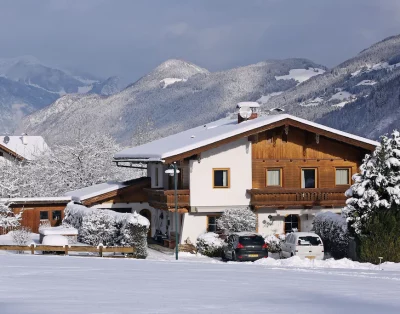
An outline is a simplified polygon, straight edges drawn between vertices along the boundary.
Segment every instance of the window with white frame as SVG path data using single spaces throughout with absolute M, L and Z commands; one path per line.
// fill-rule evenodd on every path
M 267 176 L 266 185 L 269 186 L 282 186 L 281 169 L 279 168 L 275 168 L 277 169 L 267 169 Z
M 336 185 L 349 185 L 350 183 L 350 169 L 346 168 L 337 168 L 336 171 Z

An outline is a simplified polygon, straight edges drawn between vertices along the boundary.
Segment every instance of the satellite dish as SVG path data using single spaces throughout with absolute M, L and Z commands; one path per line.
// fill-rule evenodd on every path
M 252 113 L 252 109 L 250 107 L 244 106 L 242 107 L 241 107 L 239 111 L 239 115 L 244 119 L 249 119 L 251 117 Z
M 5 136 L 3 140 L 5 144 L 8 144 L 10 140 L 9 136 Z

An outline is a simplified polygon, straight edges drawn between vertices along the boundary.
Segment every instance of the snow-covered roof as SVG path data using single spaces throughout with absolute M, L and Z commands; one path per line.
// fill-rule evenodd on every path
M 71 198 L 70 196 L 63 196 L 59 197 L 36 197 L 16 198 L 0 198 L 0 202 L 7 203 L 46 203 L 44 202 L 53 203 L 59 203 L 68 202 L 72 199 Z
M 140 146 L 125 149 L 113 155 L 115 160 L 134 160 L 139 159 L 143 160 L 148 159 L 161 161 L 169 157 L 175 156 L 222 140 L 262 127 L 266 126 L 270 124 L 288 119 L 299 122 L 303 124 L 336 134 L 346 138 L 351 139 L 374 146 L 379 146 L 378 142 L 335 129 L 313 122 L 287 114 L 279 114 L 275 115 L 269 115 L 250 120 L 245 121 L 238 123 L 237 119 L 226 118 L 203 125 L 163 138 L 150 142 Z
M 91 186 L 73 191 L 72 191 L 65 193 L 65 195 L 81 201 L 107 193 L 123 188 L 129 186 L 129 181 L 127 182 L 115 182 L 109 181 L 111 182 L 107 182 Z
M 49 147 L 41 136 L 30 136 L 24 135 L 22 136 L 0 136 L 0 148 L 8 152 L 9 151 L 17 157 L 21 157 L 27 160 L 33 160 L 37 157 L 45 153 L 50 151 Z

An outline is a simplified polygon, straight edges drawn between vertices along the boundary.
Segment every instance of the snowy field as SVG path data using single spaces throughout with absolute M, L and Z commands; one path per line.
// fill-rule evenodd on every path
M 173 256 L 151 250 L 149 260 L 94 258 L 55 256 L 38 256 L 7 254 L 0 254 L 0 314 L 93 313 L 300 313 L 342 313 L 399 313 L 400 305 L 400 272 L 390 270 L 390 264 L 385 264 L 384 271 L 370 265 L 364 269 L 334 269 L 314 267 L 310 264 L 300 264 L 294 259 L 279 261 L 267 258 L 258 263 L 223 263 L 217 260 L 185 254 L 181 255 L 182 259 L 177 262 L 173 260 Z

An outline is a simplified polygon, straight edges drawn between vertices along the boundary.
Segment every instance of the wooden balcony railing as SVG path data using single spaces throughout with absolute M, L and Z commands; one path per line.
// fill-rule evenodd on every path
M 327 188 L 305 189 L 288 189 L 282 188 L 256 189 L 246 190 L 251 196 L 251 205 L 259 208 L 262 207 L 277 207 L 300 206 L 345 206 L 346 197 L 344 194 L 347 188 Z
M 175 190 L 146 189 L 145 190 L 148 196 L 148 201 L 149 205 L 155 208 L 168 210 L 173 211 L 175 210 Z M 190 190 L 177 190 L 178 208 L 179 212 L 187 212 L 187 208 L 189 207 L 190 201 Z

